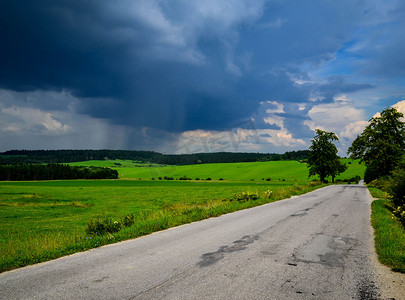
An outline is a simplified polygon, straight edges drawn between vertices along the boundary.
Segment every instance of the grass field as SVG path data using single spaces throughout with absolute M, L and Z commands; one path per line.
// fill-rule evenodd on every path
M 316 187 L 303 182 L 254 183 L 248 182 L 205 182 L 179 181 L 95 180 L 93 181 L 55 181 L 33 182 L 0 182 L 0 254 L 0 270 L 2 271 L 46 260 L 109 243 L 135 237 L 174 226 L 258 205 L 312 190 Z M 128 214 L 135 215 L 135 225 L 112 235 L 94 236 L 85 234 L 86 226 L 90 219 L 111 217 L 115 221 Z M 256 193 L 261 199 L 241 203 L 237 201 L 229 201 L 235 193 Z M 269 190 L 273 191 L 271 199 L 266 199 L 263 195 Z
M 0 182 L 0 271 L 6 270 L 55 258 L 68 254 L 143 235 L 163 229 L 286 198 L 313 190 L 320 186 L 308 180 L 306 166 L 297 162 L 277 162 L 226 164 L 210 164 L 187 166 L 159 166 L 119 160 L 115 161 L 93 161 L 79 164 L 116 167 L 122 179 L 116 180 L 89 180 L 18 182 Z M 116 233 L 104 235 L 85 234 L 88 222 L 98 218 L 110 218 L 118 221 L 123 217 L 131 214 L 135 216 L 135 224 Z M 341 177 L 348 178 L 362 174 L 362 166 L 352 162 L 349 170 Z M 243 202 L 235 200 L 233 196 L 241 193 L 254 194 L 260 199 Z M 180 177 L 185 175 L 194 179 L 186 181 L 174 180 L 156 180 L 160 176 Z M 209 177 L 214 180 L 201 180 Z M 272 192 L 269 198 L 268 190 Z M 145 180 L 133 180 L 141 178 Z
M 206 164 L 179 166 L 168 166 L 144 164 L 126 160 L 109 160 L 105 161 L 90 161 L 74 163 L 70 165 L 91 166 L 89 165 L 116 168 L 119 172 L 120 179 L 155 179 L 167 177 L 178 178 L 185 176 L 194 179 L 198 178 L 202 180 L 208 178 L 215 180 L 221 179 L 228 180 L 260 180 L 270 178 L 273 180 L 288 180 L 286 181 L 297 180 L 304 181 L 308 180 L 308 169 L 306 164 L 295 161 L 282 161 L 262 162 L 240 163 L 228 163 Z M 362 177 L 365 170 L 364 164 L 359 164 L 359 160 L 341 159 L 350 168 L 335 179 L 348 179 L 358 175 Z

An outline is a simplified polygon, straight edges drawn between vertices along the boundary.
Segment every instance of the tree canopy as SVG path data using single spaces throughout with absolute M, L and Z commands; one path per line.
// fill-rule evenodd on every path
M 338 175 L 346 170 L 347 166 L 341 163 L 339 156 L 337 154 L 338 151 L 333 141 L 338 141 L 338 137 L 332 132 L 327 132 L 316 128 L 316 135 L 312 141 L 312 145 L 310 146 L 308 159 L 309 177 L 319 175 L 320 180 L 324 182 L 326 177 L 331 176 L 333 182 L 336 175 Z
M 348 153 L 352 159 L 360 159 L 365 163 L 367 167 L 365 175 L 365 181 L 368 182 L 381 177 L 390 175 L 390 174 L 398 164 L 405 150 L 405 123 L 401 121 L 403 114 L 399 112 L 394 108 L 387 108 L 381 112 L 380 116 L 374 117 L 369 121 L 369 125 L 364 130 L 353 142 L 351 147 L 348 148 Z

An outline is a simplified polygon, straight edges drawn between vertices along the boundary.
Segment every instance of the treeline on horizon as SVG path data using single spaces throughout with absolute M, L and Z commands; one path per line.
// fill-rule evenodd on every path
M 269 161 L 291 160 L 306 161 L 308 157 L 309 150 L 290 151 L 283 154 L 271 153 L 251 153 L 229 152 L 202 153 L 186 154 L 164 154 L 152 151 L 113 150 L 10 150 L 0 154 L 0 164 L 23 163 L 67 163 L 92 160 L 113 160 L 117 159 L 126 160 L 131 160 L 139 162 L 172 165 L 186 165 L 204 163 L 227 163 L 246 162 Z
M 15 164 L 0 164 L 0 181 L 13 181 L 36 180 L 55 180 L 78 179 L 118 179 L 118 174 L 117 170 L 101 167 L 84 167 L 72 166 L 61 164 L 34 164 L 19 163 Z

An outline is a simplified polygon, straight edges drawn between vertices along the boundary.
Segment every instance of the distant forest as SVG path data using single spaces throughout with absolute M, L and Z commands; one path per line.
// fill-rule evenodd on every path
M 34 180 L 49 180 L 72 179 L 118 179 L 118 172 L 109 168 L 95 167 L 79 167 L 60 164 L 34 164 L 18 163 L 16 164 L 0 164 L 0 181 L 6 180 L 9 181 Z
M 185 165 L 205 163 L 224 163 L 247 162 L 268 161 L 291 160 L 300 160 L 307 161 L 309 150 L 303 150 L 287 152 L 283 154 L 270 153 L 266 154 L 262 153 L 242 153 L 226 152 L 206 153 L 184 154 L 164 154 L 152 151 L 111 150 L 10 150 L 0 154 L 0 164 L 25 163 L 66 163 L 93 160 L 112 160 L 116 159 L 131 160 L 139 162 L 172 165 Z

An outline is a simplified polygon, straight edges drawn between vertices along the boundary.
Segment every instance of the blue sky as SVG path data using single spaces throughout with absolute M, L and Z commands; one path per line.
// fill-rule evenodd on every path
M 339 153 L 343 156 L 353 140 L 364 128 L 370 118 L 385 108 L 394 105 L 405 113 L 405 2 L 400 0 L 344 1 L 223 0 L 219 1 L 154 0 L 85 1 L 15 0 L 2 2 L 0 8 L 0 151 L 15 149 L 138 149 L 174 153 L 224 151 L 283 152 L 308 148 L 316 128 L 334 132 L 340 137 Z

